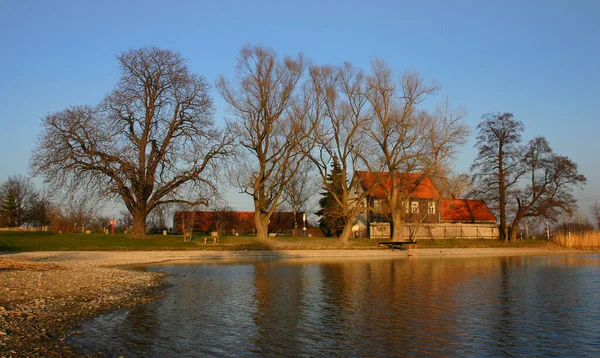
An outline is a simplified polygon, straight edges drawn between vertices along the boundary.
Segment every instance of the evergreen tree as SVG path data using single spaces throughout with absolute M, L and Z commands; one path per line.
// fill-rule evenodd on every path
M 17 199 L 16 194 L 13 190 L 8 190 L 5 183 L 2 188 L 2 192 L 0 195 L 0 226 L 5 227 L 14 227 L 18 226 L 18 208 L 16 204 Z
M 29 216 L 34 202 L 37 197 L 37 193 L 29 178 L 18 175 L 10 178 L 0 186 L 0 222 L 1 226 L 18 227 L 29 223 Z
M 339 236 L 344 228 L 345 221 L 339 204 L 329 190 L 326 190 L 321 193 L 322 197 L 319 202 L 321 209 L 315 213 L 321 216 L 319 223 L 319 225 L 326 237 Z M 337 157 L 333 157 L 332 168 L 331 172 L 327 177 L 327 186 L 331 187 L 336 194 L 340 197 L 345 183 L 345 178 L 343 178 L 342 171 Z

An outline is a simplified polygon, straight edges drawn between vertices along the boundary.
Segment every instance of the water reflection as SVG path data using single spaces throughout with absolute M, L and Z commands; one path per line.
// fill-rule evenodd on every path
M 109 355 L 144 356 L 224 356 L 357 356 L 430 355 L 438 356 L 523 355 L 580 355 L 597 356 L 600 352 L 600 269 L 600 257 L 596 255 L 513 257 L 455 259 L 395 259 L 324 261 L 272 261 L 242 264 L 166 266 L 150 268 L 172 273 L 171 286 L 162 299 L 129 311 L 111 313 L 92 320 L 83 327 L 85 334 L 73 338 L 73 343 L 83 345 L 89 353 L 101 351 Z

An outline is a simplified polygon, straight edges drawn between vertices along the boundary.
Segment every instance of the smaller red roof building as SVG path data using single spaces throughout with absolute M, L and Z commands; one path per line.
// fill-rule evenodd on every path
M 224 233 L 231 234 L 235 232 L 242 234 L 250 234 L 255 232 L 254 213 L 250 212 L 220 211 L 176 211 L 174 214 L 174 230 L 179 233 L 183 233 L 183 226 L 192 227 L 194 232 L 199 232 L 220 231 Z M 271 217 L 268 228 L 269 232 L 284 233 L 288 232 L 294 229 L 294 214 L 290 212 L 275 212 Z M 301 230 L 303 222 L 303 213 L 297 213 L 296 218 L 296 223 Z
M 477 223 L 494 223 L 497 221 L 495 217 L 487 206 L 484 201 L 480 200 L 458 199 L 443 199 L 440 204 L 441 208 L 441 220 L 444 222 Z

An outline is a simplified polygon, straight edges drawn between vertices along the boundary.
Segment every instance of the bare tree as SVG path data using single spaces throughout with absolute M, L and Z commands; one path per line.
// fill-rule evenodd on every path
M 99 215 L 95 215 L 86 228 L 87 231 L 88 229 L 92 232 L 99 232 L 106 233 L 107 228 L 110 226 L 111 217 L 109 216 Z
M 237 120 L 235 131 L 240 144 L 245 151 L 246 157 L 239 163 L 238 184 L 242 192 L 251 196 L 254 204 L 254 219 L 257 236 L 260 240 L 267 240 L 268 226 L 271 217 L 283 200 L 284 196 L 284 189 L 296 174 L 303 157 L 301 146 L 308 134 L 307 125 L 302 103 L 297 99 L 299 83 L 305 67 L 302 55 L 295 58 L 287 57 L 280 59 L 274 51 L 263 47 L 246 45 L 242 48 L 237 65 L 234 84 L 222 77 L 218 80 L 217 87 Z
M 97 198 L 81 192 L 74 194 L 68 196 L 65 201 L 64 210 L 66 212 L 66 216 L 70 219 L 71 223 L 74 227 L 75 232 L 85 232 L 86 227 L 89 227 L 99 214 L 105 204 Z
M 29 223 L 32 209 L 38 196 L 37 192 L 30 179 L 21 175 L 17 175 L 7 178 L 9 179 L 0 186 L 0 221 L 5 225 L 9 227 L 19 227 Z
M 120 212 L 120 216 L 118 220 L 117 225 L 119 229 L 125 232 L 131 227 L 133 226 L 133 217 L 129 211 L 125 210 L 124 210 Z
M 599 203 L 596 201 L 595 200 L 590 209 L 593 221 L 596 225 L 597 229 L 600 230 L 600 203 Z
M 184 238 L 184 242 L 188 242 L 192 240 L 192 237 L 196 228 L 198 219 L 196 210 L 197 206 L 190 205 L 183 203 L 177 205 L 173 221 L 174 229 L 182 234 Z
M 339 67 L 324 66 L 320 67 L 314 66 L 310 68 L 310 93 L 314 96 L 312 113 L 318 118 L 319 125 L 312 138 L 316 146 L 307 154 L 317 169 L 327 196 L 328 206 L 323 212 L 329 222 L 344 224 L 339 237 L 341 242 L 348 242 L 355 219 L 360 212 L 366 209 L 361 204 L 368 196 L 371 190 L 356 191 L 358 177 L 353 176 L 354 170 L 361 168 L 377 171 L 368 159 L 365 134 L 373 121 L 373 115 L 368 110 L 368 103 L 366 93 L 366 82 L 364 74 L 349 63 Z
M 59 233 L 70 233 L 75 232 L 74 224 L 66 212 L 62 205 L 54 205 L 51 209 L 49 213 L 49 226 L 51 231 Z
M 54 205 L 52 201 L 52 196 L 48 190 L 42 190 L 38 191 L 32 201 L 31 206 L 29 210 L 28 219 L 30 225 L 36 227 L 41 227 L 48 226 L 50 223 L 51 212 L 52 212 Z
M 310 198 L 318 193 L 319 189 L 319 185 L 314 175 L 315 174 L 309 161 L 304 161 L 299 168 L 297 173 L 288 183 L 284 189 L 284 204 L 287 204 L 293 213 L 294 227 L 294 236 L 297 236 L 298 225 L 297 218 L 299 212 L 306 211 L 305 205 Z
M 153 233 L 161 233 L 162 231 L 167 229 L 167 225 L 168 217 L 171 216 L 171 211 L 168 205 L 162 205 L 155 208 L 148 216 L 147 224 Z
M 578 233 L 589 232 L 594 230 L 594 226 L 590 222 L 589 218 L 585 215 L 578 211 L 573 211 L 569 213 L 565 213 L 565 215 L 562 222 L 558 223 L 553 227 L 553 231 L 560 232 L 565 235 L 569 235 L 569 233 Z
M 217 231 L 219 235 L 223 235 L 226 233 L 225 230 L 228 227 L 234 226 L 236 222 L 237 215 L 227 201 L 221 199 L 216 201 L 211 204 L 210 209 L 212 212 L 212 217 L 214 221 L 214 228 L 210 228 Z
M 122 76 L 115 89 L 96 107 L 76 106 L 48 115 L 43 121 L 43 129 L 31 159 L 31 165 L 35 174 L 40 174 L 56 186 L 78 187 L 100 192 L 105 196 L 119 196 L 134 219 L 132 235 L 138 237 L 145 236 L 146 217 L 154 208 L 167 203 L 186 202 L 192 204 L 207 204 L 212 194 L 216 191 L 215 174 L 219 168 L 219 160 L 231 153 L 233 137 L 217 129 L 212 121 L 213 103 L 208 91 L 209 86 L 203 77 L 190 72 L 180 54 L 152 47 L 126 51 L 117 57 L 121 68 Z
M 515 189 L 519 180 L 524 173 L 521 158 L 525 150 L 522 145 L 522 133 L 524 129 L 523 123 L 513 118 L 512 113 L 490 113 L 482 115 L 482 121 L 477 125 L 478 132 L 476 148 L 478 149 L 478 154 L 471 168 L 474 173 L 478 196 L 483 199 L 497 211 L 500 221 L 500 238 L 505 241 L 509 240 L 507 213 L 507 204 L 510 193 Z
M 387 184 L 383 186 L 392 219 L 392 240 L 397 241 L 403 240 L 403 226 L 406 214 L 405 208 L 419 181 L 428 176 L 436 177 L 436 172 L 450 159 L 455 155 L 458 146 L 464 144 L 469 130 L 462 121 L 465 112 L 461 109 L 455 113 L 451 111 L 447 102 L 432 113 L 418 108 L 419 104 L 428 96 L 438 91 L 439 85 L 425 83 L 419 74 L 407 72 L 402 75 L 398 86 L 394 80 L 392 71 L 382 60 L 373 60 L 372 65 L 372 73 L 368 78 L 367 96 L 376 122 L 369 128 L 369 134 L 377 149 L 377 158 L 388 173 L 386 178 Z M 415 181 L 407 178 L 406 173 L 419 174 L 420 178 Z
M 86 228 L 90 228 L 93 222 L 98 223 L 98 213 L 102 211 L 105 203 L 97 198 L 87 195 L 87 193 L 70 193 L 65 195 L 51 205 L 48 214 L 48 219 L 51 230 L 59 232 L 84 232 Z M 108 220 L 102 224 L 107 225 Z
M 477 147 L 478 154 L 471 168 L 475 171 L 476 189 L 479 197 L 492 204 L 492 208 L 498 212 L 500 219 L 500 229 L 501 239 L 515 241 L 517 237 L 520 224 L 529 218 L 542 217 L 552 220 L 563 214 L 570 215 L 576 207 L 576 202 L 571 193 L 574 187 L 582 187 L 586 182 L 586 177 L 578 173 L 577 164 L 568 158 L 554 153 L 545 138 L 541 137 L 534 138 L 525 146 L 521 144 L 524 127 L 522 122 L 515 120 L 511 113 L 484 114 L 478 127 L 479 131 Z
M 517 238 L 518 229 L 521 222 L 528 217 L 538 217 L 553 218 L 563 213 L 572 214 L 577 207 L 575 199 L 571 193 L 574 187 L 582 187 L 586 182 L 586 177 L 578 173 L 577 164 L 568 158 L 555 154 L 544 137 L 536 137 L 528 143 L 527 150 L 521 159 L 524 185 L 513 192 L 516 203 L 514 216 L 509 228 L 509 239 L 514 242 Z
M 461 198 L 469 195 L 472 191 L 473 179 L 468 174 L 460 173 L 462 174 L 451 173 L 448 175 L 438 176 L 431 178 L 443 198 Z

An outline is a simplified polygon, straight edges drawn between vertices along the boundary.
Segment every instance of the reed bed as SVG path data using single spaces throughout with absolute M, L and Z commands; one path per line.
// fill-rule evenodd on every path
M 553 240 L 555 244 L 562 247 L 578 249 L 595 249 L 600 248 L 600 231 L 585 231 L 587 232 L 565 233 L 557 233 Z

